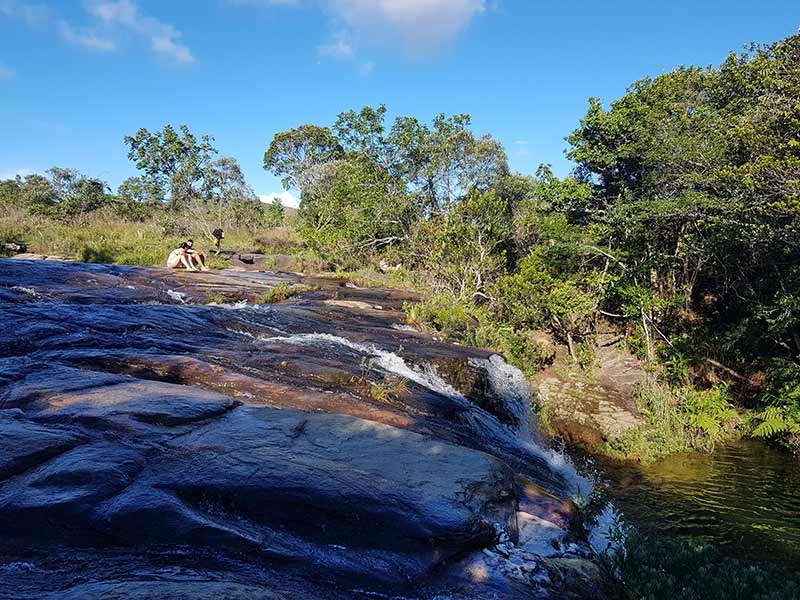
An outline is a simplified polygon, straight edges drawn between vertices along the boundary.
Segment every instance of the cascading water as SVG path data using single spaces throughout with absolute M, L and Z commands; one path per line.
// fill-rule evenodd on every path
M 502 399 L 506 408 L 515 416 L 516 427 L 505 425 L 492 415 L 472 403 L 462 394 L 443 379 L 432 364 L 426 363 L 420 366 L 410 365 L 404 358 L 393 352 L 381 349 L 372 344 L 357 343 L 340 336 L 323 333 L 310 333 L 276 337 L 262 337 L 260 341 L 268 343 L 347 348 L 358 354 L 370 356 L 374 361 L 375 366 L 387 373 L 413 382 L 435 393 L 444 395 L 464 405 L 467 409 L 466 418 L 476 432 L 523 448 L 525 452 L 542 460 L 567 483 L 567 492 L 574 497 L 587 497 L 595 485 L 594 479 L 580 474 L 567 454 L 550 446 L 543 435 L 535 426 L 535 417 L 532 410 L 534 392 L 522 371 L 507 363 L 500 355 L 493 355 L 486 359 L 470 358 L 470 365 L 486 374 L 493 392 Z M 617 517 L 617 510 L 609 504 L 598 519 L 597 525 L 591 529 L 589 541 L 596 550 L 604 550 L 608 544 L 610 530 Z

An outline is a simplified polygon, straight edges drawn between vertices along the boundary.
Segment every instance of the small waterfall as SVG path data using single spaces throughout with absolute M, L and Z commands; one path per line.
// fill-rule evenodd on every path
M 595 480 L 578 472 L 574 464 L 567 454 L 550 446 L 534 424 L 533 403 L 534 392 L 522 371 L 507 363 L 500 355 L 493 355 L 486 359 L 470 359 L 470 365 L 485 372 L 493 392 L 501 398 L 520 424 L 516 429 L 502 423 L 495 417 L 472 403 L 439 375 L 433 365 L 427 364 L 420 366 L 408 364 L 404 358 L 393 352 L 383 350 L 372 344 L 358 343 L 336 335 L 321 333 L 310 333 L 271 337 L 258 337 L 262 343 L 273 343 L 346 348 L 356 353 L 372 357 L 376 366 L 385 372 L 413 382 L 431 391 L 449 397 L 466 407 L 465 419 L 477 434 L 483 433 L 509 446 L 521 448 L 527 453 L 544 461 L 552 471 L 560 476 L 567 485 L 566 491 L 573 496 L 587 496 L 595 486 Z M 589 542 L 595 550 L 602 551 L 608 546 L 611 530 L 618 517 L 618 510 L 610 503 L 598 519 L 597 525 L 590 531 Z
M 493 355 L 488 360 L 480 359 L 470 359 L 473 365 L 483 369 L 487 374 L 494 392 L 502 398 L 518 418 L 521 425 L 517 433 L 521 444 L 532 454 L 544 459 L 552 470 L 560 475 L 569 485 L 568 492 L 574 497 L 587 497 L 596 485 L 596 480 L 592 477 L 581 474 L 567 454 L 550 446 L 542 434 L 534 425 L 535 417 L 532 410 L 534 392 L 522 371 L 506 362 L 501 356 Z M 608 503 L 598 517 L 596 524 L 589 532 L 588 542 L 596 552 L 603 552 L 612 543 L 611 533 L 620 516 L 618 509 L 613 503 Z
M 485 371 L 495 394 L 502 399 L 520 424 L 518 428 L 512 428 L 499 422 L 494 416 L 474 405 L 440 376 L 433 365 L 427 364 L 420 367 L 408 364 L 404 358 L 393 352 L 383 350 L 371 344 L 357 343 L 340 336 L 322 333 L 310 333 L 285 336 L 260 338 L 263 342 L 315 346 L 335 346 L 347 348 L 357 353 L 372 357 L 376 366 L 386 372 L 413 382 L 435 393 L 449 397 L 463 405 L 467 410 L 466 419 L 477 432 L 483 431 L 510 446 L 522 447 L 529 453 L 545 461 L 550 468 L 568 483 L 569 493 L 587 495 L 593 486 L 593 481 L 579 474 L 568 456 L 548 446 L 533 426 L 534 417 L 532 411 L 533 391 L 523 373 L 498 355 L 494 355 L 487 359 L 470 359 L 471 366 Z

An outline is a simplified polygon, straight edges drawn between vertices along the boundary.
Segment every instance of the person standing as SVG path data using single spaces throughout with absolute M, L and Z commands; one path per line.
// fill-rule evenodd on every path
M 214 244 L 215 254 L 219 255 L 221 251 L 221 244 L 224 237 L 224 232 L 222 228 L 217 228 L 212 232 L 212 236 L 213 236 L 215 240 Z

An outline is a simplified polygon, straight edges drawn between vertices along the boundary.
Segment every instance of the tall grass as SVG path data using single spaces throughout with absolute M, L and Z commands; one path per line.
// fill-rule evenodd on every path
M 611 455 L 626 459 L 636 459 L 646 462 L 652 461 L 673 453 L 692 449 L 710 451 L 722 440 L 743 434 L 744 419 L 732 407 L 729 389 L 722 384 L 701 391 L 689 386 L 672 387 L 651 374 L 639 383 L 636 390 L 636 403 L 644 419 L 644 424 L 629 431 L 621 438 L 610 443 L 607 449 Z
M 208 250 L 212 247 L 212 242 L 201 229 L 185 236 L 175 235 L 165 235 L 162 226 L 155 221 L 141 222 L 128 222 L 98 214 L 84 224 L 70 224 L 28 214 L 24 211 L 10 210 L 0 217 L 0 242 L 14 241 L 24 243 L 30 252 L 52 256 L 62 256 L 88 262 L 151 266 L 163 266 L 170 252 L 188 238 L 195 239 L 195 247 Z M 258 250 L 257 238 L 265 233 L 244 229 L 228 231 L 222 247 L 250 251 Z M 209 267 L 222 268 L 229 264 L 227 259 L 209 254 Z

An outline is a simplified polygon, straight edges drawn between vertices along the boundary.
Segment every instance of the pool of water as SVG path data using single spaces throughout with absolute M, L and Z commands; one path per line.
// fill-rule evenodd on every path
M 747 440 L 720 448 L 711 453 L 692 453 L 675 455 L 653 465 L 622 465 L 605 462 L 595 465 L 608 484 L 617 505 L 625 515 L 639 525 L 667 535 L 696 537 L 720 547 L 727 555 L 754 560 L 773 560 L 800 565 L 800 460 L 779 448 L 764 443 Z

